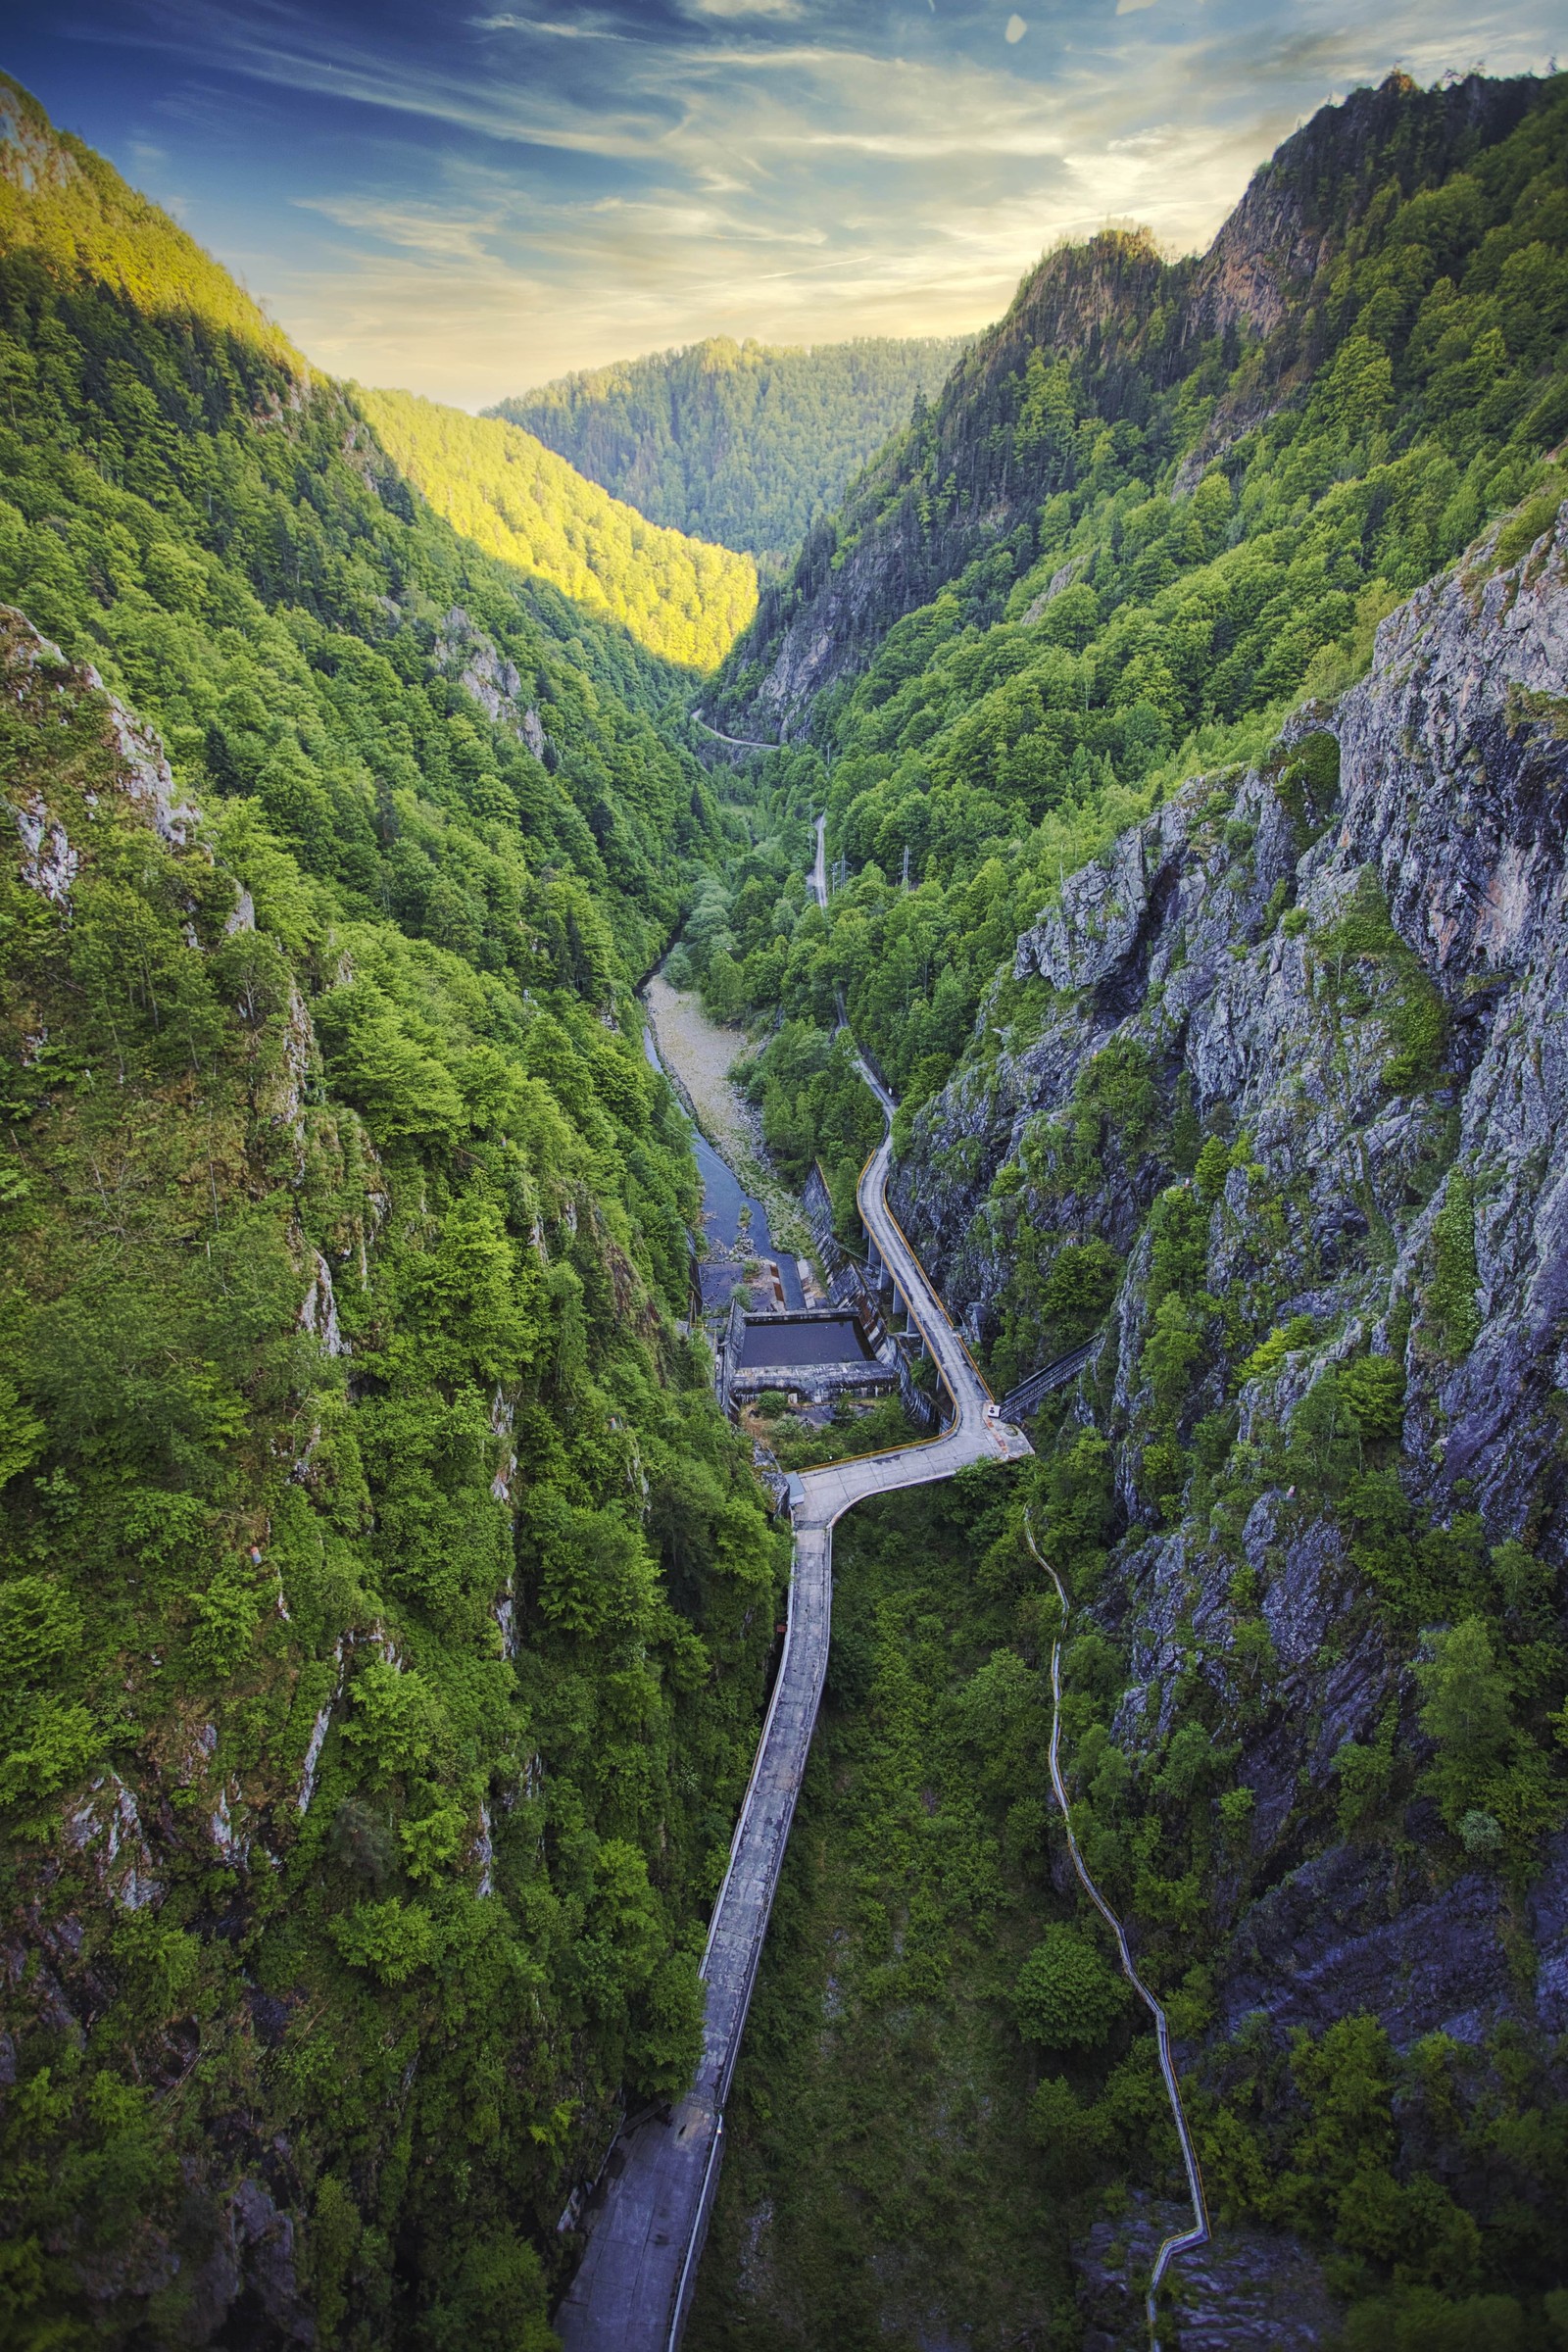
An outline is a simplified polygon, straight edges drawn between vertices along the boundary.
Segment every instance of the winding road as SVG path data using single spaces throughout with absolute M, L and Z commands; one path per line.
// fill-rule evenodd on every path
M 890 1124 L 862 1173 L 858 1194 L 861 1218 L 939 1370 L 953 1407 L 952 1419 L 938 1438 L 797 1475 L 791 1481 L 794 1556 L 784 1649 L 724 1881 L 715 1904 L 702 1970 L 706 1992 L 704 2047 L 694 2083 L 671 2113 L 647 2119 L 622 2136 L 606 2167 L 603 2198 L 580 2268 L 554 2321 L 566 2352 L 673 2352 L 684 2325 L 718 2173 L 726 2099 L 823 1688 L 830 1639 L 832 1528 L 856 1501 L 945 1478 L 973 1463 L 1021 1461 L 1032 1449 L 1022 1432 L 1001 1421 L 984 1384 L 888 1205 L 893 1099 L 863 1061 L 859 1065 Z M 827 902 L 822 820 L 818 819 L 814 889 Z

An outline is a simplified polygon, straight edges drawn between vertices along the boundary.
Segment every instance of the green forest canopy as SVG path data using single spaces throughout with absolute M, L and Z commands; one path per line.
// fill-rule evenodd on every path
M 753 617 L 757 603 L 757 572 L 750 557 L 662 526 L 597 486 L 514 423 L 473 416 L 407 393 L 359 389 L 357 399 L 389 455 L 452 526 L 484 551 L 551 582 L 579 605 L 620 623 L 639 644 L 669 662 L 707 672 L 715 667 Z
M 793 556 L 814 516 L 837 504 L 855 473 L 895 430 L 906 424 L 918 398 L 933 396 L 963 347 L 959 338 L 863 339 L 807 349 L 720 338 L 571 375 L 498 405 L 492 413 L 524 427 L 589 475 L 656 520 L 779 562 Z
M 0 2332 L 20 2346 L 207 2331 L 202 2280 L 227 2275 L 236 2180 L 304 2219 L 285 2313 L 351 2346 L 542 2346 L 562 2199 L 607 2138 L 618 2095 L 665 2096 L 688 2078 L 700 2023 L 696 1950 L 753 1749 L 780 1562 L 748 1463 L 682 1335 L 698 1190 L 684 1120 L 640 1053 L 632 982 L 659 951 L 723 824 L 699 767 L 652 721 L 683 680 L 615 626 L 459 537 L 394 466 L 351 392 L 315 373 L 186 236 L 6 82 L 0 167 L 0 764 L 23 853 L 0 876 L 5 1371 L 0 1408 L 0 1901 L 54 1957 L 6 1980 L 3 2027 L 16 2071 L 0 2123 Z M 173 772 L 84 665 L 168 746 Z

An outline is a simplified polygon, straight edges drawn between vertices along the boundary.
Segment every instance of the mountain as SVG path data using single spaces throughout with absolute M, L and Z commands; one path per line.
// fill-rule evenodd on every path
M 941 384 L 964 346 L 960 338 L 866 339 L 807 349 L 711 338 L 689 347 L 572 375 L 500 404 L 492 413 L 527 429 L 585 473 L 658 522 L 781 563 L 793 557 L 814 517 L 837 504 L 853 475 Z
M 789 740 L 746 761 L 755 838 L 693 906 L 683 954 L 712 1007 L 753 1025 L 747 1083 L 775 1156 L 802 1179 L 820 1162 L 847 1241 L 869 1123 L 852 1053 L 870 1049 L 898 1096 L 896 1207 L 998 1393 L 1061 1357 L 1068 1373 L 1030 1416 L 1038 1464 L 962 1525 L 912 1501 L 860 1528 L 838 1557 L 825 1755 L 758 1985 L 760 2034 L 742 2060 L 693 2345 L 986 2330 L 995 2340 L 1148 2341 L 1138 2278 L 1187 2208 L 1152 2040 L 1104 1976 L 1114 1952 L 1077 1892 L 1039 1762 L 1052 1738 L 1056 1595 L 1029 1551 L 1023 1515 L 1070 1592 L 1059 1734 L 1079 1844 L 1168 2013 L 1216 2240 L 1176 2272 L 1184 2339 L 1548 2345 L 1567 2316 L 1555 2224 L 1568 2184 L 1559 2066 L 1568 1966 L 1568 1508 L 1562 1438 L 1562 935 L 1568 606 L 1568 81 L 1360 91 L 1285 143 L 1205 258 L 1174 267 L 1133 235 L 1051 255 L 920 419 L 862 475 L 726 665 L 722 727 Z M 822 809 L 837 885 L 822 911 L 802 879 Z
M 720 822 L 700 768 L 651 722 L 684 680 L 616 628 L 455 534 L 399 470 L 354 392 L 315 372 L 211 260 L 9 81 L 0 86 L 0 774 L 14 854 L 0 873 L 5 1362 L 0 1387 L 0 2326 L 7 2343 L 545 2346 L 566 2194 L 599 2161 L 623 2099 L 660 2099 L 687 2080 L 701 2023 L 695 1951 L 754 1746 L 782 1563 L 749 1467 L 684 1334 L 697 1186 L 684 1121 L 642 1056 L 633 982 L 659 951 Z
M 1286 142 L 1202 262 L 1170 266 L 1138 236 L 1102 237 L 1052 256 L 1027 279 L 1005 320 L 964 358 L 935 408 L 868 468 L 841 514 L 812 534 L 787 589 L 770 589 L 704 707 L 733 736 L 794 735 L 759 771 L 777 833 L 773 873 L 751 876 L 720 943 L 715 1004 L 820 1022 L 842 987 L 854 1026 L 912 1108 L 948 1076 L 996 975 L 1060 880 L 1191 773 L 1264 757 L 1301 697 L 1336 698 L 1366 668 L 1380 618 L 1550 475 L 1548 454 L 1568 429 L 1568 77 L 1418 90 L 1398 80 L 1355 95 Z M 806 808 L 828 808 L 829 846 L 858 877 L 820 932 L 810 912 L 786 934 L 772 906 L 789 865 L 806 861 Z M 770 1118 L 793 1165 L 808 1165 L 812 1144 L 790 1106 L 813 1077 L 804 1064 L 786 1079 L 782 1038 Z M 1257 286 L 1267 318 L 1237 316 Z
M 617 622 L 643 647 L 668 661 L 706 671 L 715 667 L 756 612 L 756 567 L 747 557 L 651 522 L 632 507 L 607 495 L 516 424 L 473 416 L 405 393 L 357 390 L 358 403 L 387 453 L 447 521 L 473 545 L 552 583 L 582 608 Z
M 1508 492 L 1487 487 L 1493 450 L 1547 447 L 1568 427 L 1553 373 L 1563 326 L 1555 270 L 1563 83 L 1471 79 L 1426 92 L 1396 76 L 1314 117 L 1261 172 L 1204 258 L 1168 265 L 1143 234 L 1111 234 L 1050 254 L 1023 282 L 1004 319 L 971 346 L 935 404 L 868 466 L 837 515 L 815 524 L 789 580 L 771 587 L 727 674 L 735 733 L 796 736 L 822 691 L 864 670 L 896 622 L 955 586 L 964 623 L 1044 615 L 1055 582 L 1094 590 L 1093 637 L 1120 607 L 1130 616 L 1184 578 L 1226 599 L 1227 572 L 1207 568 L 1239 539 L 1296 538 L 1298 501 L 1330 568 L 1329 520 L 1367 522 L 1352 550 L 1356 591 L 1373 575 L 1402 589 L 1454 556 Z M 1246 642 L 1258 613 L 1249 590 L 1215 615 L 1240 642 L 1212 643 L 1214 686 L 1179 692 L 1166 723 L 1246 708 L 1260 672 L 1262 700 L 1295 690 L 1318 647 L 1343 635 L 1345 618 L 1319 595 L 1271 601 L 1262 640 Z M 1264 656 L 1287 613 L 1287 647 Z

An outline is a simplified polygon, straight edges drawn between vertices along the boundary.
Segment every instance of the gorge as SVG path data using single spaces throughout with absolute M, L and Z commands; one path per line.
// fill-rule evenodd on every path
M 1116 230 L 1048 251 L 996 327 L 805 355 L 710 344 L 551 385 L 485 417 L 326 375 L 184 230 L 0 76 L 0 770 L 14 842 L 0 877 L 5 1119 L 0 1135 L 0 2333 L 9 2344 L 482 2352 L 684 2341 L 690 2352 L 1143 2347 L 1150 2266 L 1190 2213 L 1160 2052 L 1081 1860 L 1163 2014 L 1213 2233 L 1164 2273 L 1160 2343 L 1545 2352 L 1568 2341 L 1568 87 L 1557 74 L 1357 87 L 1286 139 L 1200 257 Z M 888 1274 L 936 1366 L 946 1428 L 918 1447 L 768 1407 L 780 1475 L 720 1407 L 699 1314 L 703 1182 L 644 1008 L 722 1038 L 760 1157 L 709 1179 L 761 1199 L 786 1255 Z M 988 1402 L 1064 1361 L 1013 1430 Z

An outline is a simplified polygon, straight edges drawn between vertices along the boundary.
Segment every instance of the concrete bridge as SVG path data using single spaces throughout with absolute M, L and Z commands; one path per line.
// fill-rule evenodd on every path
M 857 1502 L 872 1495 L 946 1479 L 972 1463 L 1019 1461 L 1032 1451 L 1026 1438 L 1001 1415 L 887 1203 L 892 1128 L 861 1173 L 858 1203 L 868 1234 L 937 1365 L 953 1414 L 942 1434 L 924 1443 L 794 1475 L 791 1482 L 794 1559 L 784 1651 L 703 1961 L 706 2001 L 703 2055 L 692 2087 L 669 2115 L 650 2118 L 622 2136 L 606 2167 L 603 2195 L 580 2267 L 554 2322 L 567 2352 L 673 2352 L 684 2327 L 718 2174 L 726 2099 L 825 1679 L 830 1634 L 832 1527 Z M 891 1121 L 894 1100 L 862 1060 L 860 1068 Z M 827 896 L 820 822 L 814 887 Z

